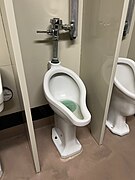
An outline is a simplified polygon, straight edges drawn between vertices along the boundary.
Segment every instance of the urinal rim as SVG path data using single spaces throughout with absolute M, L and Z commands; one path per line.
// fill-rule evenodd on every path
M 130 98 L 135 101 L 135 94 L 126 89 L 119 81 L 119 79 L 118 81 L 115 75 L 114 82 L 115 86 L 123 93 Z M 135 75 L 135 62 L 132 60 L 128 58 L 119 57 L 118 60 L 117 64 L 125 64 L 131 67 Z
M 57 108 L 59 105 L 59 110 L 67 116 L 72 122 L 74 124 L 78 126 L 81 126 L 86 125 L 90 122 L 91 118 L 91 115 L 86 105 L 86 90 L 85 86 L 80 78 L 76 73 L 71 70 L 60 65 L 56 65 L 58 66 L 52 66 L 50 70 L 47 71 L 44 77 L 44 81 L 43 86 L 45 94 L 49 102 Z M 77 84 L 80 90 L 80 107 L 84 118 L 82 119 L 77 118 L 72 112 L 68 109 L 60 102 L 56 100 L 55 99 L 52 95 L 49 90 L 49 82 L 52 76 L 57 73 L 61 73 L 66 74 L 72 78 Z

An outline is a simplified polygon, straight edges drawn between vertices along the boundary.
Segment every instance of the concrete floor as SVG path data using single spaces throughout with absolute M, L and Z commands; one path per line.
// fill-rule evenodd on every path
M 131 131 L 129 135 L 121 137 L 114 135 L 107 129 L 106 129 L 104 141 L 102 146 L 98 146 L 97 144 L 91 136 L 87 127 L 77 129 L 77 134 L 78 138 L 83 146 L 83 152 L 76 157 L 67 161 L 62 160 L 59 155 L 51 139 L 51 126 L 44 127 L 36 130 L 36 134 L 40 159 L 41 167 L 42 168 L 41 173 L 36 174 L 33 167 L 33 163 L 29 147 L 27 140 L 25 136 L 20 136 L 8 139 L 0 142 L 0 154 L 2 165 L 4 170 L 4 174 L 1 180 L 83 180 L 135 180 L 135 117 L 131 117 L 128 119 L 128 123 L 130 126 Z

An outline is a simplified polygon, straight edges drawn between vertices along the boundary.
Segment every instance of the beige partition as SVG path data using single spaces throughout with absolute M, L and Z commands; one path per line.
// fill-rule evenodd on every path
M 84 2 L 82 26 L 82 50 L 81 55 L 80 74 L 86 86 L 87 90 L 87 103 L 89 108 L 92 115 L 91 128 L 91 132 L 94 137 L 99 144 L 102 144 L 105 129 L 105 125 L 107 117 L 113 83 L 116 66 L 120 48 L 125 19 L 128 5 L 128 0 L 113 0 L 109 1 L 105 0 L 85 0 Z
M 13 98 L 9 101 L 4 104 L 4 110 L 0 113 L 0 117 L 1 116 L 16 112 L 21 110 L 20 100 L 18 94 L 16 85 L 15 78 L 13 71 L 13 66 L 11 62 L 10 57 L 6 40 L 4 29 L 2 21 L 1 12 L 0 15 L 0 72 L 2 77 L 2 81 L 3 87 L 7 87 L 11 89 L 13 93 Z
M 31 149 L 34 163 L 36 172 L 40 172 L 40 167 L 38 154 L 36 141 L 35 136 L 32 119 L 30 107 L 28 92 L 27 87 L 24 70 L 23 65 L 21 50 L 19 41 L 15 18 L 13 4 L 12 0 L 2 0 L 1 2 L 0 0 L 0 5 L 2 13 L 2 16 L 6 34 L 8 44 L 11 58 L 14 60 L 16 67 L 18 77 L 23 101 L 26 118 L 28 130 L 30 141 Z

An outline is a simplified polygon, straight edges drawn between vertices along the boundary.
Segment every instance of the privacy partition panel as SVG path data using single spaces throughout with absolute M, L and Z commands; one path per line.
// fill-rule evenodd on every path
M 30 107 L 29 99 L 26 81 L 23 65 L 21 50 L 19 41 L 15 18 L 13 4 L 12 0 L 2 0 L 1 2 L 0 0 L 0 5 L 2 13 L 2 16 L 6 33 L 9 48 L 10 54 L 14 60 L 16 66 L 19 82 L 22 96 L 24 107 L 26 118 L 28 130 L 28 132 L 30 140 L 31 149 L 35 167 L 36 171 L 36 172 L 40 172 L 40 167 L 38 154 L 36 141 L 35 136 L 32 119 Z
M 110 0 L 112 1 L 104 0 L 85 0 L 83 7 L 82 34 L 82 45 L 80 69 L 80 74 L 86 86 L 87 90 L 87 100 L 88 106 L 92 115 L 91 128 L 91 132 L 94 137 L 99 144 L 102 144 L 103 139 L 104 135 L 105 127 L 111 95 L 114 77 L 117 61 L 119 54 L 124 25 L 125 24 L 126 14 L 128 6 L 128 0 Z

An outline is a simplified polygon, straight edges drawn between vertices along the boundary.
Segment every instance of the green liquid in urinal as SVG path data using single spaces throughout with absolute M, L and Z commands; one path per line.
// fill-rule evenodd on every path
M 77 118 L 82 119 L 83 119 L 83 116 L 80 109 L 80 106 L 76 103 L 70 100 L 62 100 L 61 103 L 65 105 L 72 113 L 73 111 L 73 113 Z

